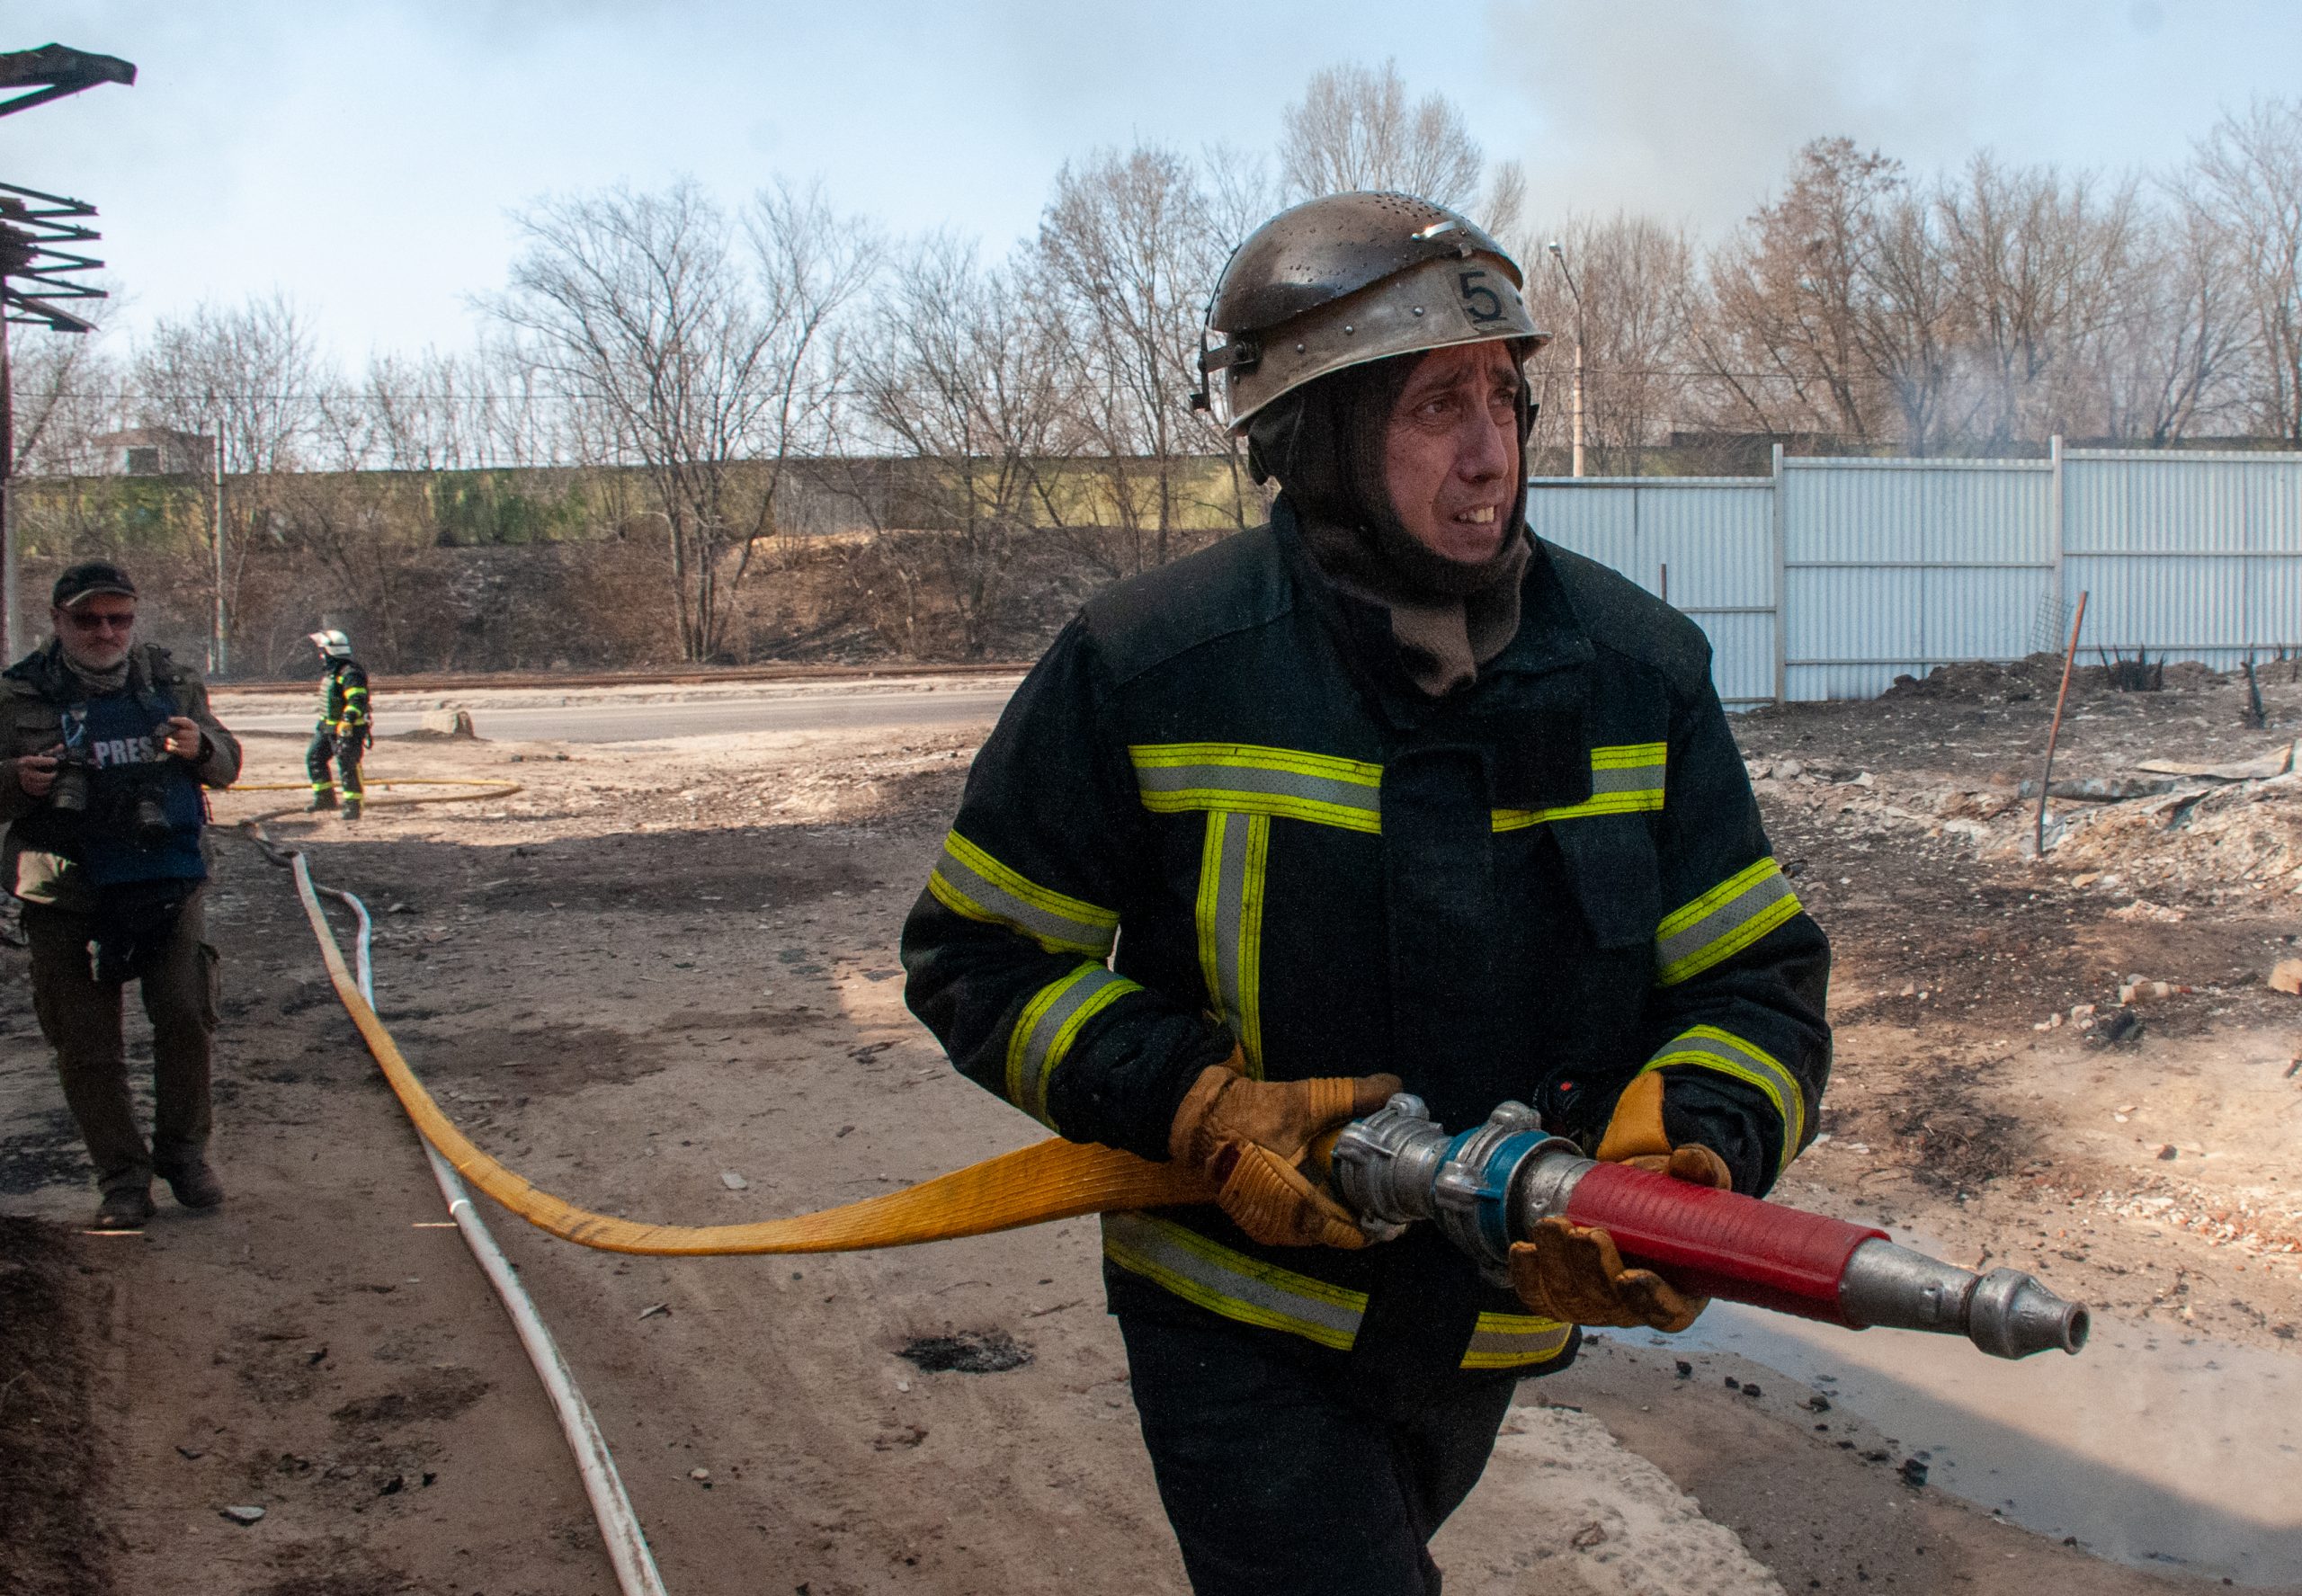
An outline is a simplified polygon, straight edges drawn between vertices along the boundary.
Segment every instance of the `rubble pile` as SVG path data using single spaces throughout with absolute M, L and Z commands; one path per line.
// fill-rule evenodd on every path
M 2302 1253 L 2302 1207 L 2293 1199 L 2261 1193 L 2218 1191 L 2179 1181 L 2154 1181 L 2142 1190 L 2102 1190 L 2092 1195 L 2092 1205 L 2108 1215 L 2185 1231 L 2212 1245 L 2232 1247 L 2263 1262 L 2284 1261 Z
M 2223 774 L 2146 779 L 2092 779 L 2067 795 L 2058 780 L 2047 830 L 2047 859 L 2057 868 L 2129 894 L 2219 903 L 2246 896 L 2302 896 L 2302 771 L 2283 745 L 2275 757 L 2221 769 Z M 1931 785 L 1896 792 L 1871 773 L 1789 759 L 1750 761 L 1749 769 L 1762 796 L 1815 810 L 1834 832 L 1878 837 L 1896 833 L 1962 843 L 1982 855 L 2009 860 L 2028 857 L 2033 845 L 2035 786 L 1999 777 L 1981 787 Z M 2145 901 L 2121 912 L 2122 917 L 2179 921 L 2182 912 Z
M 2217 903 L 2240 894 L 2302 896 L 2302 772 L 2289 771 L 2277 777 L 2218 784 L 2183 783 L 2173 792 L 2058 814 L 2060 838 L 2048 837 L 2051 862 L 2066 869 L 2116 870 L 2130 891 L 2190 896 Z

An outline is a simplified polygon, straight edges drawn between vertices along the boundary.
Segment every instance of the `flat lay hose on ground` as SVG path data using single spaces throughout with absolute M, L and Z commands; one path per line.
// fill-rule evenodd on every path
M 1403 1094 L 1340 1134 L 1389 1171 L 1456 1172 L 1464 1147 L 1478 1144 L 1482 1166 L 1542 1157 L 1575 1169 L 1572 1183 L 1547 1197 L 1539 1169 L 1523 1193 L 1514 1174 L 1486 1190 L 1477 1170 L 1463 1173 L 1481 1218 L 1472 1236 L 1431 1207 L 1447 1183 L 1412 1177 L 1378 1201 L 1341 1180 L 1352 1210 L 1384 1223 L 1437 1217 L 1460 1246 L 1501 1263 L 1545 1218 L 1563 1218 L 1573 1230 L 1606 1233 L 1617 1255 L 1600 1272 L 1619 1276 L 1624 1262 L 1657 1268 L 1676 1294 L 1720 1296 L 1853 1328 L 1879 1324 L 1966 1334 L 1984 1350 L 2010 1359 L 2054 1347 L 2074 1353 L 2088 1336 L 2087 1309 L 2055 1297 L 2032 1277 L 2004 1269 L 1982 1276 L 1892 1244 L 1882 1232 L 1716 1189 L 1715 1155 L 1676 1167 L 1686 1148 L 1617 1164 L 1592 1163 L 1568 1144 L 1530 1129 L 1523 1105 L 1503 1104 L 1487 1126 L 1453 1137 L 1428 1121 L 1420 1101 Z M 306 871 L 298 870 L 298 888 L 334 987 L 420 1135 L 462 1178 L 522 1219 L 561 1238 L 601 1251 L 661 1256 L 799 1253 L 882 1248 L 992 1233 L 1089 1213 L 1214 1202 L 1223 1191 L 1211 1162 L 1153 1163 L 1107 1146 L 1049 1139 L 865 1201 L 781 1219 L 702 1227 L 645 1224 L 591 1212 L 539 1190 L 474 1146 L 442 1113 L 413 1072 L 348 968 Z M 1330 1112 L 1311 1112 L 1300 1113 L 1304 1161 L 1348 1176 Z M 1322 1083 L 1352 1093 L 1351 1110 L 1373 1080 Z M 1681 1312 L 1655 1312 L 1645 1322 L 1677 1321 Z
M 979 1235 L 1090 1213 L 1213 1200 L 1215 1185 L 1197 1170 L 1152 1163 L 1111 1148 L 1051 1139 L 952 1172 L 910 1188 L 810 1215 L 738 1225 L 689 1226 L 645 1224 L 588 1211 L 538 1189 L 473 1145 L 438 1108 L 357 987 L 316 896 L 299 880 L 299 891 L 332 984 L 412 1122 L 467 1182 L 524 1220 L 557 1236 L 596 1250 L 658 1256 L 786 1253 L 863 1250 Z
M 398 778 L 380 780 L 370 778 L 366 782 L 367 789 L 410 787 L 470 789 L 486 789 L 481 791 L 462 791 L 412 797 L 395 797 L 369 800 L 366 807 L 371 809 L 388 805 L 405 806 L 476 801 L 486 798 L 512 796 L 524 789 L 520 782 L 500 780 L 429 778 Z M 230 793 L 283 792 L 309 793 L 309 782 L 237 784 L 220 790 Z M 258 821 L 296 812 L 293 808 L 271 812 L 256 817 Z

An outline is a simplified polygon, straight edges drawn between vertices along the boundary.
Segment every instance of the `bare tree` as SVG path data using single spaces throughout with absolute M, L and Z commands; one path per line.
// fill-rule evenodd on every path
M 2271 99 L 2257 101 L 2244 113 L 2228 113 L 2195 147 L 2182 187 L 2190 203 L 2218 229 L 2232 253 L 2253 325 L 2253 358 L 2249 402 L 2255 427 L 2302 447 L 2302 101 Z
M 1301 99 L 1283 111 L 1280 159 L 1281 186 L 1289 201 L 1359 190 L 1396 190 L 1473 215 L 1494 233 L 1514 228 L 1524 194 L 1524 174 L 1516 163 L 1504 163 L 1489 179 L 1482 147 L 1470 136 L 1462 114 L 1445 96 L 1435 93 L 1410 104 L 1406 87 L 1394 60 L 1377 69 L 1352 64 L 1326 68 L 1313 75 Z
M 1275 175 L 1266 154 L 1220 142 L 1205 149 L 1203 156 L 1203 195 L 1210 227 L 1225 257 L 1286 202 L 1288 193 L 1281 179 Z
M 486 305 L 518 337 L 532 370 L 585 441 L 593 464 L 637 468 L 647 480 L 665 524 L 673 613 L 683 657 L 706 661 L 723 652 L 734 596 L 755 540 L 772 531 L 777 472 L 801 428 L 821 413 L 811 358 L 830 316 L 868 267 L 861 231 L 842 229 L 816 196 L 763 195 L 749 223 L 754 270 L 739 262 L 727 217 L 691 183 L 654 194 L 620 190 L 543 201 L 515 218 L 528 248 L 513 266 L 511 289 Z
M 754 536 L 746 540 L 742 557 L 746 562 L 760 534 L 781 531 L 779 506 L 790 464 L 795 456 L 826 446 L 849 357 L 841 316 L 882 266 L 886 245 L 877 229 L 854 218 L 838 217 L 819 184 L 800 192 L 781 183 L 758 193 L 745 219 L 771 329 L 772 373 L 775 406 L 766 420 L 765 450 L 772 467 L 763 486 Z
M 900 590 L 904 629 L 897 645 L 916 652 L 928 599 L 948 604 L 963 655 L 985 656 L 1003 621 L 1012 560 L 1043 495 L 1043 475 L 1055 457 L 1062 394 L 1044 320 L 1028 301 L 1015 269 L 984 268 L 972 244 L 941 233 L 913 245 L 896 272 L 854 364 L 859 411 L 852 422 L 905 464 L 904 492 L 871 495 L 860 481 L 857 501 L 875 525 L 865 579 Z
M 187 318 L 158 320 L 135 359 L 136 407 L 143 424 L 219 438 L 228 475 L 266 475 L 296 468 L 314 440 L 321 394 L 330 379 L 308 320 L 290 299 L 277 293 L 229 308 L 201 304 Z
M 103 333 L 70 334 L 23 328 L 11 333 L 8 362 L 13 387 L 14 460 L 8 463 L 12 474 L 62 475 L 87 470 L 93 466 L 94 439 L 126 424 L 122 408 L 124 371 L 103 344 Z
M 1229 437 L 1189 401 L 1199 382 L 1194 361 L 1205 299 L 1227 250 L 1191 165 L 1173 152 L 1142 146 L 1124 155 L 1105 150 L 1062 169 L 1042 218 L 1033 260 L 1036 297 L 1046 315 L 1049 350 L 1060 362 L 1070 431 L 1063 450 L 1083 467 L 1093 461 L 1103 484 L 1100 502 L 1083 511 L 1090 521 L 1116 524 L 1122 544 L 1114 559 L 1093 535 L 1082 541 L 1083 551 L 1115 576 L 1166 562 L 1191 510 L 1209 498 L 1207 459 L 1232 459 Z M 1235 518 L 1243 516 L 1248 495 L 1236 462 L 1219 471 L 1221 507 Z M 1066 495 L 1049 493 L 1043 499 L 1048 518 L 1058 524 L 1083 514 Z
M 1530 367 L 1540 407 L 1533 443 L 1537 450 L 1564 447 L 1571 428 L 1569 387 L 1578 329 L 1584 341 L 1585 440 L 1606 472 L 1637 471 L 1635 450 L 1655 443 L 1682 406 L 1682 365 L 1700 289 L 1695 252 L 1688 235 L 1646 218 L 1618 213 L 1610 218 L 1572 217 L 1550 233 L 1573 272 L 1581 303 L 1545 252 L 1529 246 L 1528 305 L 1538 325 L 1556 335 Z
M 2101 193 L 2087 174 L 2066 178 L 2050 167 L 2010 168 L 1985 153 L 1976 156 L 1958 182 L 1941 184 L 1929 210 L 1940 235 L 1923 244 L 1946 262 L 1955 303 L 1960 364 L 1974 390 L 1974 414 L 1957 430 L 1974 441 L 1994 445 L 2103 426 L 2106 397 L 2101 377 L 2109 343 L 2136 332 L 2137 297 L 2147 294 L 2137 254 L 2146 223 L 2137 183 L 2128 180 Z
M 1800 150 L 1787 192 L 1756 210 L 1743 229 L 1713 252 L 1709 263 L 1710 295 L 1691 339 L 1693 361 L 1712 413 L 1723 423 L 1764 432 L 1819 432 L 1866 443 L 1880 435 L 1887 404 L 1862 336 L 1862 299 L 1869 290 L 1867 259 L 1876 208 L 1904 183 L 1898 163 L 1843 138 L 1816 140 Z
M 2190 199 L 2178 180 L 2169 185 L 2171 208 L 2150 219 L 2124 322 L 2105 349 L 2101 374 L 2105 436 L 2164 444 L 2243 412 L 2243 375 L 2253 347 L 2253 331 L 2245 312 L 2244 286 L 2230 240 L 2210 215 Z

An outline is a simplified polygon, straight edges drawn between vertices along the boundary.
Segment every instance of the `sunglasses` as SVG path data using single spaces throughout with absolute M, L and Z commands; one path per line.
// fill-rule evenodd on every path
M 132 611 L 125 614 L 67 612 L 66 619 L 74 630 L 94 632 L 105 629 L 125 632 L 132 629 L 137 618 Z

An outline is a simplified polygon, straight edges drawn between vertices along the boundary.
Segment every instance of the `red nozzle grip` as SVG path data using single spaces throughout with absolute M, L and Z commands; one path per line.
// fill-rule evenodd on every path
M 1651 1268 L 1684 1292 L 1733 1300 L 1827 1323 L 1848 1324 L 1839 1306 L 1840 1282 L 1853 1252 L 1869 1239 L 1887 1239 L 1880 1230 L 1702 1186 L 1618 1163 L 1588 1169 L 1573 1188 L 1565 1216 L 1575 1225 L 1606 1229 L 1627 1262 Z

